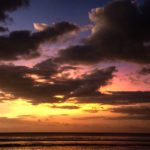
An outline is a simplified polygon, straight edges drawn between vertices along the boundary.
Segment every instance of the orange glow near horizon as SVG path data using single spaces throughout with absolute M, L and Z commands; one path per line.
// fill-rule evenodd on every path
M 60 99 L 64 98 L 64 95 L 57 95 L 53 96 L 56 98 L 60 98 Z
M 55 103 L 51 104 L 45 103 L 36 105 L 32 105 L 29 101 L 26 101 L 22 99 L 17 99 L 19 100 L 10 101 L 6 101 L 2 103 L 0 103 L 0 106 L 4 108 L 4 110 L 6 111 L 1 110 L 0 117 L 17 118 L 23 116 L 29 116 L 30 119 L 30 116 L 35 116 L 40 118 L 43 117 L 56 115 L 60 115 L 77 116 L 84 115 L 85 111 L 90 112 L 90 110 L 96 110 L 100 111 L 98 113 L 100 114 L 105 112 L 103 111 L 105 111 L 111 107 L 108 105 L 101 105 L 97 103 L 86 104 L 82 104 L 68 103 L 69 102 L 63 103 Z M 6 107 L 10 109 L 5 110 Z M 66 106 L 71 106 L 73 107 L 68 107 Z M 2 113 L 1 111 L 2 111 L 4 112 Z M 56 107 L 53 107 L 54 106 Z
M 53 125 L 52 131 L 72 131 L 70 132 L 77 131 L 90 131 L 88 130 L 95 131 L 112 131 L 117 127 L 117 132 L 123 128 L 127 128 L 129 132 L 130 124 L 134 125 L 135 120 L 128 123 L 129 120 L 122 120 L 118 124 L 119 120 L 115 119 L 111 119 L 111 117 L 114 118 L 126 116 L 126 114 L 116 113 L 112 113 L 111 109 L 123 106 L 124 105 L 103 105 L 99 103 L 79 103 L 77 97 L 71 97 L 64 101 L 65 95 L 59 95 L 59 93 L 53 97 L 60 101 L 57 103 L 46 103 L 32 104 L 30 100 L 22 99 L 17 99 L 15 100 L 12 94 L 6 93 L 0 90 L 2 100 L 6 98 L 9 100 L 4 100 L 0 102 L 0 118 L 6 120 L 6 122 L 10 120 L 14 120 L 14 122 L 21 121 L 25 124 L 32 124 L 28 126 L 34 131 L 33 124 L 38 124 L 39 126 L 36 131 L 49 131 L 49 126 Z M 121 72 L 116 75 L 109 83 L 107 86 L 103 86 L 98 89 L 98 91 L 104 94 L 113 94 L 110 92 L 117 91 L 136 91 L 140 90 L 143 91 L 148 87 L 145 87 L 143 83 L 137 85 L 131 82 L 125 77 L 125 73 Z M 35 74 L 28 74 L 24 77 L 32 78 L 36 82 L 55 84 L 53 81 L 48 81 L 39 76 Z M 70 72 L 70 76 L 65 76 L 73 79 L 78 78 L 82 78 L 82 74 L 85 70 L 75 74 L 75 71 Z M 144 125 L 140 121 L 137 123 L 140 127 Z M 66 72 L 60 75 L 60 79 L 64 77 Z M 59 130 L 59 124 L 62 127 Z M 102 130 L 99 129 L 101 125 Z M 44 129 L 43 126 L 47 126 Z M 131 104 L 127 106 L 132 106 Z M 0 123 L 0 128 L 2 126 Z M 93 130 L 93 126 L 95 127 Z
M 148 84 L 143 84 L 145 83 L 141 81 L 139 84 L 133 83 L 130 81 L 126 79 L 123 79 L 123 80 L 119 77 L 115 77 L 112 79 L 112 83 L 108 85 L 100 87 L 99 90 L 101 92 L 107 94 L 111 94 L 111 90 L 112 92 L 115 91 L 149 91 L 147 90 L 149 86 Z M 122 76 L 121 76 L 122 78 L 124 77 Z

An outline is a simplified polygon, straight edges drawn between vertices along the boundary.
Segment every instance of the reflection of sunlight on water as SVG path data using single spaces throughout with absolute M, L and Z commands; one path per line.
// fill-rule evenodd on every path
M 15 146 L 11 147 L 12 146 L 0 148 L 2 150 L 37 150 L 149 150 L 150 148 L 149 146 L 135 146 L 131 144 L 133 142 L 131 141 L 118 141 L 120 142 L 112 141 L 94 141 L 94 143 L 95 145 L 89 145 L 91 144 L 93 144 L 93 141 L 42 141 L 37 143 L 34 141 L 27 141 L 29 142 L 24 141 L 21 141 L 17 142 L 0 142 L 1 145 L 6 144 L 16 144 L 16 148 Z M 17 144 L 20 145 L 26 145 L 24 146 L 18 146 L 17 148 Z M 43 146 L 35 146 L 41 144 Z M 32 145 L 33 146 L 28 146 L 28 145 Z M 124 145 L 125 143 L 128 145 Z M 96 145 L 97 144 L 101 144 L 100 145 Z M 51 146 L 48 145 L 49 143 Z M 88 145 L 85 144 L 90 144 Z M 119 145 L 116 144 L 121 144 Z M 108 147 L 107 145 L 108 143 Z M 138 142 L 137 143 L 138 145 Z M 46 145 L 47 144 L 47 147 Z M 74 145 L 71 145 L 72 144 Z
M 4 134 L 4 136 L 0 135 L 0 150 L 150 150 L 150 136 L 148 135 L 138 135 L 132 134 L 134 135 L 126 134 L 106 134 L 102 133 L 97 135 L 98 134 L 90 133 L 85 133 L 85 135 L 82 133 L 78 134 L 64 133 L 57 133 L 53 134 L 47 133 L 27 133 L 17 134 L 19 133 L 14 134 L 10 133 L 12 134 Z
M 11 150 L 149 150 L 149 147 L 135 147 L 137 146 L 129 147 L 124 147 L 116 146 L 112 147 L 104 146 L 106 147 L 102 146 L 103 147 L 95 146 L 67 146 L 63 147 L 65 146 L 61 146 L 55 147 L 57 146 L 48 147 L 44 147 L 45 146 L 41 147 L 28 147 L 16 148 L 18 147 L 14 148 L 11 148 Z M 10 150 L 10 148 L 2 148 L 2 150 Z

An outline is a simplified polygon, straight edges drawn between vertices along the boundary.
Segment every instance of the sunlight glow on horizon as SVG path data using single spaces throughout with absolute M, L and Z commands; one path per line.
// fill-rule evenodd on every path
M 19 100 L 10 101 L 6 101 L 2 103 L 0 103 L 0 106 L 4 107 L 5 113 L 2 109 L 3 113 L 1 113 L 0 117 L 16 118 L 20 117 L 19 118 L 26 116 L 28 118 L 35 116 L 36 118 L 40 118 L 45 117 L 56 115 L 61 115 L 78 116 L 82 115 L 84 116 L 85 111 L 89 112 L 89 113 L 95 110 L 98 110 L 98 113 L 95 114 L 100 114 L 105 112 L 104 110 L 111 108 L 109 105 L 101 105 L 97 103 L 85 104 L 64 103 L 54 103 L 50 104 L 46 103 L 35 105 L 33 105 L 28 101 L 21 99 L 17 99 Z M 71 108 L 74 107 L 80 107 L 77 109 Z M 6 106 L 8 108 L 9 105 L 9 109 L 5 110 Z M 71 106 L 72 107 L 70 108 L 67 106 Z M 54 106 L 56 107 L 53 107 Z

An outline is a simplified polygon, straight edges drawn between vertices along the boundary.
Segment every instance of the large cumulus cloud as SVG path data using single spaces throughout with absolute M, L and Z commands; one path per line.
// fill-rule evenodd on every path
M 40 52 L 38 49 L 41 43 L 43 43 L 47 41 L 53 43 L 57 41 L 63 36 L 71 32 L 75 32 L 79 31 L 79 27 L 76 25 L 72 23 L 64 21 L 61 22 L 57 23 L 56 23 L 50 26 L 47 25 L 44 29 L 38 32 L 31 33 L 31 32 L 27 30 L 17 31 L 12 31 L 6 35 L 1 34 L 0 37 L 0 61 L 9 61 L 21 59 L 29 59 L 34 58 L 40 56 Z M 9 12 L 15 11 L 19 8 L 24 7 L 28 7 L 30 1 L 28 0 L 1 0 L 0 3 L 0 21 L 3 25 L 2 27 L 0 24 L 0 32 L 4 32 L 9 30 L 7 26 L 8 22 L 13 20 L 14 19 L 10 17 Z
M 39 32 L 37 32 L 31 33 L 31 32 L 26 30 L 22 31 L 14 31 L 12 32 L 8 35 L 1 35 L 0 38 L 0 60 L 15 60 L 23 58 L 25 59 L 34 58 L 40 56 L 40 51 L 39 53 L 38 49 L 41 43 L 43 43 L 47 41 L 53 43 L 54 43 L 57 41 L 64 35 L 74 31 L 75 32 L 79 31 L 79 27 L 78 26 L 68 22 L 63 22 L 55 23 L 54 25 L 50 26 Z
M 23 98 L 29 100 L 30 100 L 34 103 L 40 103 L 49 102 L 51 103 L 58 102 L 60 99 L 54 96 L 57 95 L 64 95 L 64 99 L 62 99 L 63 101 L 68 98 L 71 97 L 76 96 L 74 97 L 89 95 L 99 95 L 101 94 L 97 91 L 99 87 L 106 85 L 107 85 L 108 81 L 113 78 L 113 74 L 116 70 L 115 67 L 109 67 L 101 70 L 97 70 L 93 71 L 89 74 L 83 74 L 81 78 L 72 79 L 63 77 L 61 78 L 53 78 L 57 73 L 61 73 L 60 72 L 56 63 L 51 59 L 50 59 L 36 65 L 32 68 L 24 67 L 26 66 L 3 65 L 0 66 L 0 88 L 3 92 L 8 93 L 12 95 L 16 98 Z M 32 74 L 39 76 L 43 79 L 47 80 L 47 82 L 38 82 L 33 78 L 28 75 L 34 75 Z M 54 83 L 50 84 L 50 81 Z
M 127 61 L 137 63 L 146 64 L 150 64 L 150 28 L 149 30 L 150 22 L 150 4 L 149 0 L 147 0 L 142 6 L 138 6 L 136 2 L 131 0 L 116 0 L 118 1 L 113 1 L 109 3 L 103 7 L 101 7 L 94 9 L 89 13 L 89 17 L 92 22 L 94 22 L 94 27 L 92 28 L 92 32 L 90 36 L 82 43 L 78 45 L 69 47 L 70 48 L 63 49 L 59 51 L 58 61 L 69 63 L 73 63 L 78 64 L 80 63 L 85 64 L 90 64 L 97 63 L 102 61 L 111 60 L 109 61 L 120 60 Z

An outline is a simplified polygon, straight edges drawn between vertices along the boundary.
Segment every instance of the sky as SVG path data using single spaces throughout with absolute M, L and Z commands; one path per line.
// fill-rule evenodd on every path
M 64 0 L 1 0 L 0 3 L 0 132 L 117 132 L 140 133 L 146 133 L 150 132 L 150 35 L 150 0 Z

